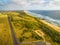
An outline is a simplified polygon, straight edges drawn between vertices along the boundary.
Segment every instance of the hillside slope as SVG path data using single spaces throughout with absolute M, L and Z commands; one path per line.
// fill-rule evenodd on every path
M 48 23 L 46 24 L 46 22 L 44 22 L 44 20 L 42 21 L 42 19 L 34 17 L 27 14 L 24 11 L 11 11 L 11 12 L 1 12 L 2 15 L 6 15 L 9 16 L 11 20 L 11 23 L 14 30 L 15 36 L 16 37 L 18 43 L 19 43 L 19 45 L 24 45 L 25 44 L 25 45 L 37 45 L 39 43 L 45 44 L 46 43 L 46 45 L 49 45 L 50 44 L 50 45 L 59 45 L 60 44 L 60 32 L 58 32 L 57 30 L 60 29 L 55 27 L 56 29 L 54 29 L 54 27 L 51 27 L 53 25 L 51 24 L 51 26 L 48 25 Z M 26 43 L 28 43 L 26 44 Z M 32 42 L 33 42 L 33 43 Z M 31 43 L 32 43 L 32 44 Z

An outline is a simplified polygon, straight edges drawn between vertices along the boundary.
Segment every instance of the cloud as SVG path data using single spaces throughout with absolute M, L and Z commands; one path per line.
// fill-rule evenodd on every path
M 23 7 L 23 8 L 27 9 L 25 8 L 30 9 L 40 9 L 38 8 L 42 9 L 40 8 L 45 9 L 47 8 L 48 9 L 60 9 L 60 0 L 14 0 L 12 1 L 19 5 L 22 5 Z M 43 7 L 44 7 L 45 8 L 43 8 Z
M 47 1 L 41 0 L 13 0 L 16 4 L 24 6 L 28 5 L 27 6 L 39 5 L 41 6 L 42 4 L 46 2 Z
M 7 5 L 9 9 L 13 10 L 13 7 L 15 9 L 22 10 L 60 10 L 60 0 L 0 0 L 0 6 L 2 6 L 7 7 Z M 9 5 L 10 5 L 10 6 L 9 7 Z M 12 6 L 13 5 L 15 6 Z M 19 8 L 20 6 L 20 9 Z M 22 7 L 22 8 L 21 9 L 21 7 Z M 6 7 L 6 9 L 7 9 L 7 8 Z

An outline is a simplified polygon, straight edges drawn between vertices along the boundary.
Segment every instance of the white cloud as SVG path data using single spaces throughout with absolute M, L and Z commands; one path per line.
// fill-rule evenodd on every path
M 57 9 L 57 8 L 60 9 L 60 0 L 13 0 L 13 2 L 15 2 L 16 4 L 18 4 L 18 5 L 22 5 L 24 9 L 25 8 L 25 9 L 27 8 L 27 9 L 31 9 L 32 8 L 33 9 L 33 8 L 36 9 L 36 8 L 39 9 L 39 8 L 45 9 L 46 7 L 47 9 L 51 9 L 52 8 L 52 9 Z M 42 8 L 43 6 L 44 8 Z M 30 7 L 32 7 L 30 8 Z
M 22 9 L 26 9 L 27 10 L 28 9 L 29 10 L 33 9 L 31 10 L 60 10 L 60 0 L 12 0 L 10 1 L 12 2 L 8 3 L 9 1 L 6 0 L 3 2 L 0 1 L 0 7 L 2 3 L 3 4 L 6 6 L 4 7 L 7 7 L 7 5 L 9 9 L 13 10 L 13 8 L 17 9 L 21 10 L 21 8 L 19 9 L 19 7 L 23 7 L 22 8 Z M 3 3 L 6 2 L 7 4 L 5 4 Z M 9 5 L 10 5 L 11 6 L 9 6 Z M 12 6 L 13 5 L 15 6 Z M 8 8 L 6 8 L 6 9 L 7 9 Z

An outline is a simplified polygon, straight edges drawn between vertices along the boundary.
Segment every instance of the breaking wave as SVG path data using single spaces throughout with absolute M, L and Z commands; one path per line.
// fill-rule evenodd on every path
M 52 24 L 57 25 L 55 26 L 60 26 L 60 20 L 57 20 L 52 18 L 48 16 L 46 16 L 39 14 L 33 13 L 29 11 L 23 11 L 27 13 L 27 14 L 31 14 L 33 16 L 41 18 Z

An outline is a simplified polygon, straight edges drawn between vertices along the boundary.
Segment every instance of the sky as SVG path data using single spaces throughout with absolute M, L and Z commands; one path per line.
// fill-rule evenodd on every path
M 0 10 L 60 10 L 60 0 L 0 0 Z

